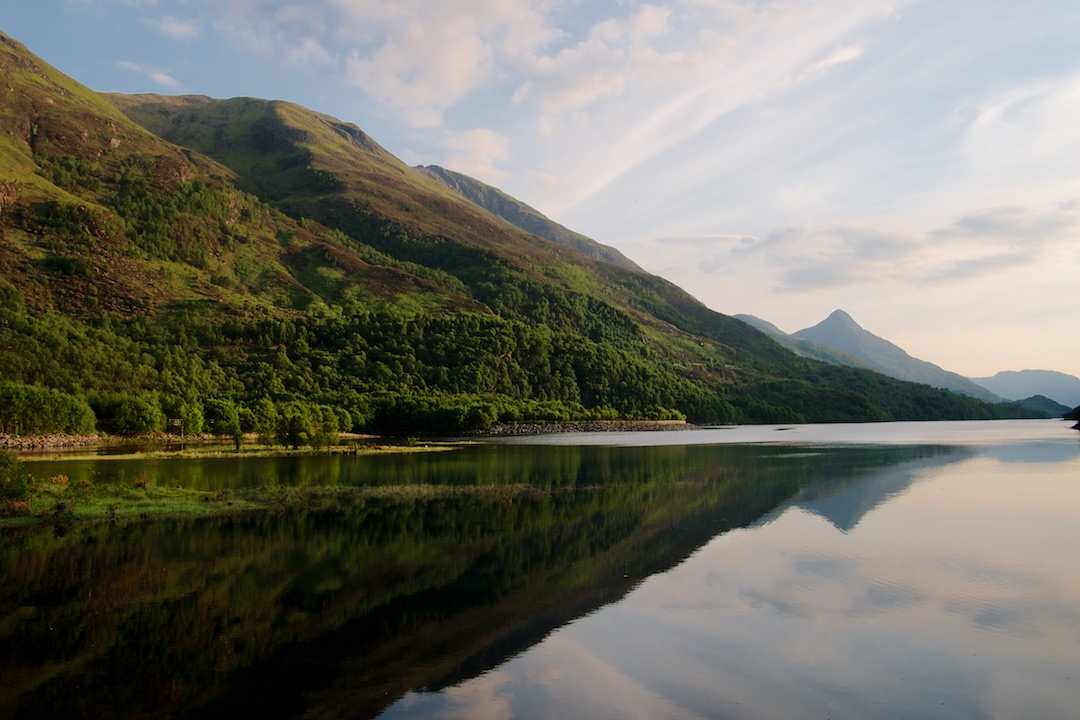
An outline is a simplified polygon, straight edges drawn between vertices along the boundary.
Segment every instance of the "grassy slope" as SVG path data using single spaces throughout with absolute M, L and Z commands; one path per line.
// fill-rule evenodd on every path
M 0 146 L 3 242 L 0 251 L 5 265 L 2 282 L 15 286 L 38 309 L 52 308 L 75 314 L 105 309 L 151 314 L 176 305 L 190 311 L 192 301 L 249 313 L 254 307 L 271 314 L 305 307 L 322 294 L 335 299 L 353 285 L 362 285 L 373 296 L 392 298 L 403 292 L 440 296 L 446 293 L 400 269 L 370 266 L 317 225 L 303 225 L 235 192 L 236 204 L 252 206 L 248 217 L 230 218 L 228 231 L 242 241 L 229 247 L 212 247 L 204 267 L 152 257 L 132 246 L 131 230 L 116 220 L 113 204 L 122 187 L 115 177 L 131 158 L 148 158 L 153 165 L 155 192 L 164 193 L 192 179 L 225 189 L 238 178 L 225 165 L 162 140 L 124 116 L 113 104 L 37 60 L 16 42 L 0 34 L 0 66 L 9 90 L 0 106 Z M 42 175 L 42 165 L 73 159 L 93 168 L 97 182 L 92 186 L 60 187 Z M 83 237 L 63 237 L 55 228 L 34 226 L 40 217 L 71 206 L 77 209 Z M 75 257 L 90 262 L 83 279 L 56 272 L 57 260 Z M 255 167 L 252 175 L 277 176 L 267 168 Z M 241 111 L 233 120 L 241 125 L 246 119 Z M 341 277 L 319 272 L 332 267 Z
M 509 278 L 525 279 L 595 296 L 632 315 L 659 338 L 674 337 L 676 353 L 688 363 L 698 362 L 701 349 L 688 354 L 681 346 L 691 344 L 701 347 L 701 335 L 713 341 L 707 353 L 714 364 L 728 365 L 737 354 L 740 363 L 780 368 L 792 358 L 762 334 L 705 307 L 672 284 L 646 273 L 594 261 L 569 249 L 508 227 L 443 185 L 406 166 L 368 138 L 358 128 L 287 103 L 246 99 L 203 101 L 182 97 L 108 96 L 132 118 L 173 141 L 201 151 L 230 166 L 242 178 L 264 178 L 270 165 L 278 170 L 273 184 L 257 188 L 253 179 L 246 184 L 286 211 L 348 229 L 353 236 L 363 236 L 369 227 L 390 224 L 412 236 L 441 239 L 460 247 L 481 250 L 487 260 L 507 266 Z

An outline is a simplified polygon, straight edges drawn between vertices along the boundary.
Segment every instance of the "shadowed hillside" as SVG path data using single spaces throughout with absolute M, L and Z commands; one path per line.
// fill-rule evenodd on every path
M 602 260 L 630 269 L 642 269 L 616 249 L 596 242 L 585 236 L 574 232 L 551 220 L 533 208 L 507 195 L 500 190 L 469 177 L 437 166 L 418 166 L 417 170 L 437 180 L 479 206 L 523 230 L 572 248 L 591 258 Z

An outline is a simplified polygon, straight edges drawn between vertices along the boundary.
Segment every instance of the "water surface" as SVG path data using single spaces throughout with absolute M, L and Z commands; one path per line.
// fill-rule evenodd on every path
M 1080 704 L 1080 579 L 1075 570 L 1080 537 L 1080 435 L 1060 422 L 1007 422 L 756 428 L 734 444 L 724 440 L 743 429 L 525 438 L 428 456 L 297 458 L 208 465 L 183 461 L 144 468 L 156 482 L 225 487 L 251 483 L 442 484 L 471 489 L 440 500 L 382 499 L 232 517 L 0 531 L 0 717 L 202 717 L 573 718 L 586 717 L 697 718 L 831 717 L 1068 718 Z M 113 465 L 71 465 L 65 474 L 113 472 Z

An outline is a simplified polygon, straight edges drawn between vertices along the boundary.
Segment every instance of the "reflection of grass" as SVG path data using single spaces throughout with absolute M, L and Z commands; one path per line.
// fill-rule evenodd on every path
M 81 481 L 78 485 L 55 482 L 56 478 L 36 482 L 31 497 L 24 510 L 12 517 L 0 517 L 0 526 L 21 526 L 52 522 L 60 524 L 79 521 L 221 516 L 237 513 L 306 509 L 327 509 L 340 502 L 368 498 L 416 501 L 465 496 L 492 497 L 512 504 L 514 497 L 542 491 L 526 485 L 447 486 L 424 484 L 409 484 L 382 486 L 317 486 L 295 487 L 270 486 L 209 492 L 178 487 L 156 486 L 150 483 L 96 484 Z
M 235 457 L 247 458 L 325 455 L 331 454 L 368 455 L 446 451 L 456 449 L 468 442 L 434 442 L 420 445 L 410 442 L 405 445 L 382 445 L 353 443 L 315 450 L 310 448 L 294 449 L 282 446 L 268 445 L 244 445 L 238 452 L 230 445 L 219 444 L 191 446 L 176 450 L 146 450 L 124 454 L 108 455 L 109 460 L 128 460 L 200 458 Z M 21 461 L 29 463 L 38 460 L 101 460 L 103 455 L 89 453 L 41 453 L 19 457 Z

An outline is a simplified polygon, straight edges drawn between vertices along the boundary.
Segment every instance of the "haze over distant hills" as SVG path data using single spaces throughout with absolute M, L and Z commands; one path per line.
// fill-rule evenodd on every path
M 991 377 L 971 378 L 974 382 L 986 388 L 1005 399 L 1016 400 L 1037 395 L 1041 395 L 1072 408 L 1080 406 L 1080 378 L 1060 372 L 1047 370 L 1022 370 L 1020 371 L 1002 371 Z
M 848 313 L 838 309 L 817 325 L 786 335 L 774 326 L 751 316 L 735 316 L 773 336 L 786 340 L 802 353 L 828 362 L 869 368 L 888 376 L 911 382 L 920 383 L 993 402 L 1000 402 L 1001 398 L 989 390 L 956 373 L 951 372 L 929 362 L 912 357 L 900 347 L 863 329 Z
M 797 338 L 782 331 L 772 323 L 751 315 L 739 314 L 732 316 L 743 321 L 773 338 L 780 344 L 798 355 L 822 361 L 831 364 L 862 368 L 880 372 L 879 369 L 853 355 L 836 348 L 813 340 Z

